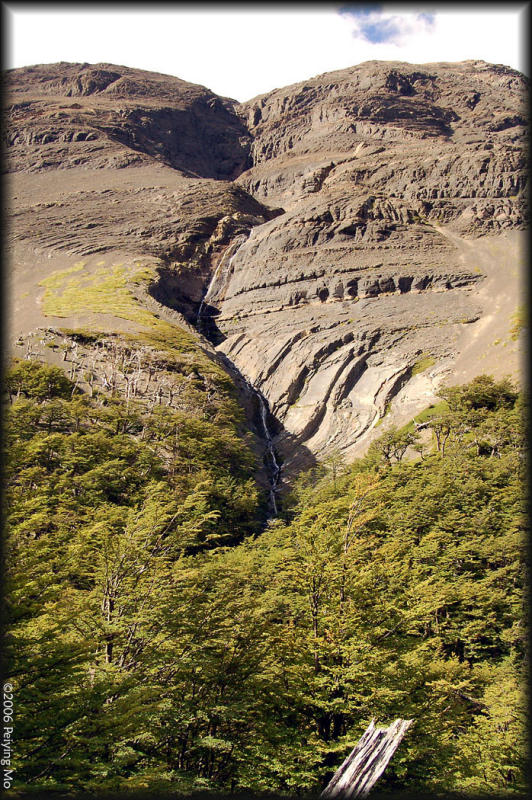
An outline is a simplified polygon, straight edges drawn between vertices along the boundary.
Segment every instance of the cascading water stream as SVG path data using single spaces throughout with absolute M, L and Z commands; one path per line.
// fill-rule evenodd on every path
M 270 470 L 270 503 L 272 512 L 271 517 L 277 516 L 278 510 L 276 498 L 276 493 L 280 479 L 281 468 L 277 460 L 272 438 L 268 423 L 269 408 L 266 401 L 260 392 L 252 387 L 250 387 L 259 400 L 262 427 L 267 449 L 267 454 L 271 463 Z
M 270 486 L 269 497 L 270 512 L 268 516 L 269 520 L 278 515 L 278 509 L 276 496 L 281 476 L 281 470 L 273 444 L 273 438 L 268 421 L 270 413 L 267 401 L 261 393 L 240 372 L 224 355 L 224 360 L 231 364 L 231 368 L 238 372 L 249 392 L 257 398 L 259 407 L 262 432 L 262 437 L 266 445 L 266 454 L 265 461 L 268 469 Z M 232 263 L 240 248 L 248 238 L 243 234 L 238 236 L 233 240 L 224 253 L 213 275 L 200 304 L 196 320 L 196 328 L 202 333 L 202 320 L 203 310 L 206 304 L 213 296 L 215 284 L 222 273 L 224 264 L 228 259 L 228 271 L 230 270 Z
M 269 407 L 267 401 L 260 391 L 257 389 L 240 373 L 249 392 L 257 398 L 259 406 L 261 426 L 262 428 L 262 437 L 266 444 L 266 453 L 265 462 L 268 469 L 270 486 L 269 497 L 270 512 L 268 519 L 276 517 L 278 513 L 277 499 L 276 497 L 281 477 L 281 468 L 273 444 L 273 436 L 268 421 L 270 414 Z
M 241 234 L 234 239 L 225 251 L 213 275 L 199 306 L 196 322 L 197 329 L 201 332 L 202 317 L 204 306 L 213 295 L 213 289 L 227 259 L 229 258 L 228 271 L 238 251 L 247 239 L 246 234 Z

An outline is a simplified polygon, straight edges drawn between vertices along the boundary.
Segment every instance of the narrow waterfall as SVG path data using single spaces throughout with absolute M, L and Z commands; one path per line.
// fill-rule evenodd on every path
M 278 462 L 273 444 L 273 440 L 268 422 L 269 410 L 268 405 L 266 400 L 260 392 L 252 387 L 250 387 L 259 400 L 260 413 L 263 432 L 263 437 L 266 443 L 267 454 L 270 477 L 270 491 L 269 495 L 271 511 L 270 518 L 277 516 L 278 512 L 276 493 L 280 480 L 281 472 L 281 468 Z
M 266 445 L 265 464 L 267 468 L 270 486 L 269 497 L 269 508 L 268 519 L 276 517 L 278 513 L 277 497 L 276 497 L 281 477 L 281 467 L 278 461 L 273 444 L 273 438 L 269 423 L 270 412 L 267 401 L 260 391 L 253 386 L 227 357 L 223 355 L 223 358 L 239 376 L 243 381 L 248 391 L 257 398 L 258 402 L 262 437 Z M 227 262 L 227 273 L 229 273 L 234 259 L 238 251 L 247 239 L 246 234 L 241 234 L 234 239 L 226 249 L 212 277 L 198 309 L 196 321 L 196 327 L 200 333 L 202 332 L 203 312 L 205 306 L 216 293 L 216 286 L 219 277 L 223 275 L 224 266 Z
M 281 465 L 279 464 L 273 443 L 273 437 L 269 422 L 270 412 L 267 400 L 258 389 L 253 386 L 248 379 L 239 373 L 243 379 L 248 391 L 257 398 L 259 406 L 259 412 L 262 431 L 262 437 L 266 445 L 265 462 L 268 473 L 270 486 L 269 495 L 269 509 L 268 520 L 276 517 L 278 513 L 277 494 L 281 477 Z
M 230 270 L 232 262 L 238 251 L 247 239 L 247 234 L 241 234 L 234 239 L 226 249 L 222 256 L 218 265 L 215 270 L 205 293 L 200 304 L 196 320 L 196 327 L 201 333 L 202 318 L 203 310 L 205 305 L 213 295 L 213 291 L 218 278 L 222 273 L 225 262 L 229 259 L 228 264 L 228 271 Z

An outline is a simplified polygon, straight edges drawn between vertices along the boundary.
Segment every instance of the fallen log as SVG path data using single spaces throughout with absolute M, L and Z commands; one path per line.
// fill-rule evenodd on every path
M 387 728 L 375 728 L 375 719 L 372 719 L 370 725 L 320 795 L 323 800 L 350 800 L 357 797 L 366 797 L 371 789 L 386 767 L 406 732 L 414 720 L 407 720 L 397 719 Z

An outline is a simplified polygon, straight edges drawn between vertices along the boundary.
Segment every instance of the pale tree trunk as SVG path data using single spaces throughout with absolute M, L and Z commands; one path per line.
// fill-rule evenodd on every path
M 414 720 L 406 720 L 398 719 L 387 728 L 376 728 L 373 720 L 355 747 L 347 757 L 337 771 L 320 796 L 325 800 L 351 800 L 351 798 L 366 797 L 371 789 L 383 772 L 406 732 Z

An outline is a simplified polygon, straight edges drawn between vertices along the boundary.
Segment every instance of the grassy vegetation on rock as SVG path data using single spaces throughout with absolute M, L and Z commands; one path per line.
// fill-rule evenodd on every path
M 510 330 L 510 336 L 513 341 L 517 340 L 521 331 L 522 330 L 528 327 L 528 316 L 526 307 L 522 305 L 517 308 L 516 312 L 512 315 L 511 320 L 512 324 Z
M 414 376 L 423 372 L 436 363 L 435 359 L 431 356 L 425 355 L 416 362 L 412 368 L 411 372 L 411 376 Z
M 107 268 L 101 267 L 93 272 L 87 271 L 84 262 L 79 262 L 72 267 L 57 271 L 39 283 L 46 288 L 42 300 L 44 313 L 49 316 L 68 317 L 93 313 L 107 314 L 125 319 L 151 329 L 160 325 L 160 320 L 151 312 L 140 305 L 134 294 L 134 287 L 148 283 L 156 277 L 155 269 L 137 263 L 133 265 L 116 264 Z

